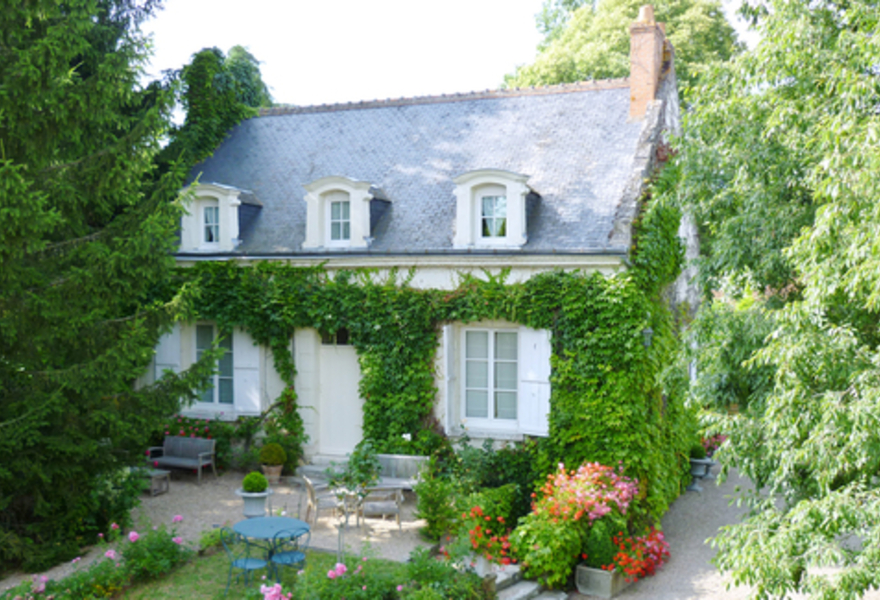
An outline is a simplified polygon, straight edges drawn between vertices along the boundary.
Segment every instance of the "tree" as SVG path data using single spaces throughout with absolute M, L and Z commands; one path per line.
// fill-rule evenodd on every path
M 545 36 L 534 63 L 516 68 L 515 72 L 505 77 L 505 87 L 522 87 L 576 82 L 585 80 L 627 77 L 630 71 L 629 47 L 630 41 L 629 27 L 635 19 L 644 0 L 603 0 L 595 4 L 581 0 L 546 0 L 543 11 L 538 17 L 538 27 Z M 719 0 L 658 0 L 653 2 L 656 21 L 665 22 L 668 36 L 676 51 L 676 72 L 681 85 L 692 84 L 702 65 L 729 59 L 739 48 L 734 30 L 724 17 Z
M 261 77 L 258 61 L 243 46 L 234 46 L 227 58 L 219 48 L 206 48 L 194 54 L 191 62 L 174 75 L 182 84 L 180 99 L 186 115 L 183 125 L 171 131 L 171 141 L 159 156 L 159 163 L 164 167 L 172 161 L 179 160 L 188 168 L 211 155 L 232 128 L 243 120 L 256 115 L 259 107 L 271 106 L 271 97 Z
M 757 598 L 777 597 L 800 591 L 821 598 L 854 598 L 880 585 L 880 352 L 880 246 L 876 234 L 880 225 L 880 189 L 876 184 L 880 167 L 880 35 L 877 0 L 799 2 L 764 0 L 744 9 L 763 35 L 758 47 L 711 71 L 689 98 L 691 109 L 685 120 L 679 158 L 681 176 L 678 192 L 701 225 L 709 253 L 704 261 L 714 281 L 745 282 L 776 303 L 773 331 L 744 365 L 771 371 L 772 384 L 759 411 L 716 419 L 732 436 L 720 456 L 726 469 L 732 466 L 752 479 L 757 491 L 744 497 L 752 509 L 743 523 L 729 526 L 716 538 L 718 566 L 731 573 L 734 582 L 752 585 Z
M 143 88 L 138 82 L 146 46 L 138 26 L 157 3 L 125 0 L 42 1 L 9 5 L 0 12 L 0 287 L 0 564 L 35 569 L 75 555 L 114 519 L 124 523 L 140 489 L 127 487 L 117 476 L 122 466 L 140 463 L 155 420 L 176 410 L 179 397 L 191 397 L 213 367 L 206 360 L 190 373 L 169 377 L 135 392 L 132 382 L 146 370 L 160 334 L 187 306 L 185 294 L 156 295 L 166 285 L 174 265 L 172 254 L 181 207 L 175 199 L 183 179 L 180 168 L 172 168 L 163 178 L 154 178 L 152 161 L 169 115 L 171 95 L 159 83 Z

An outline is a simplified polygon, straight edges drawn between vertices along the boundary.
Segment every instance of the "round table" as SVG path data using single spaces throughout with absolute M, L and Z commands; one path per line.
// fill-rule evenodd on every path
M 309 531 L 311 527 L 305 522 L 298 519 L 287 517 L 282 517 L 270 516 L 268 517 L 258 517 L 237 522 L 232 528 L 235 532 L 248 538 L 270 540 L 274 539 L 277 534 L 281 532 L 288 531 L 293 532 L 299 530 Z

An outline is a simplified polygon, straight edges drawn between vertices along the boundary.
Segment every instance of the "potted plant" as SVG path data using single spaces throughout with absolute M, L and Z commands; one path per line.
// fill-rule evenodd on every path
M 272 442 L 265 445 L 261 448 L 259 455 L 259 459 L 262 465 L 262 469 L 270 484 L 275 484 L 279 483 L 282 470 L 287 458 L 284 448 L 280 444 Z
M 713 460 L 707 457 L 706 449 L 702 443 L 696 443 L 692 445 L 690 452 L 690 466 L 693 479 L 692 483 L 688 486 L 688 490 L 700 492 L 703 490 L 699 485 L 699 480 L 710 477 L 712 467 L 716 464 Z
M 265 516 L 266 512 L 265 506 L 267 497 L 273 492 L 268 486 L 268 481 L 262 473 L 254 471 L 245 476 L 242 483 L 242 489 L 236 491 L 236 494 L 243 498 L 244 504 L 244 516 L 248 518 L 260 517 Z
M 655 574 L 656 570 L 669 556 L 669 547 L 661 532 L 652 527 L 645 536 L 626 536 L 623 531 L 613 532 L 613 522 L 600 519 L 593 524 L 586 546 L 586 561 L 576 567 L 576 585 L 579 593 L 608 599 L 613 597 L 638 579 Z

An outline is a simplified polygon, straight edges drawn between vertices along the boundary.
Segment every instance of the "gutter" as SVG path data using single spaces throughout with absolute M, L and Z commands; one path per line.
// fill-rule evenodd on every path
M 466 257 L 473 256 L 486 257 L 561 256 L 586 257 L 595 256 L 620 257 L 628 263 L 628 250 L 620 248 L 603 248 L 592 250 L 562 250 L 544 251 L 481 249 L 455 250 L 393 251 L 379 251 L 363 250 L 359 251 L 307 253 L 282 252 L 253 254 L 234 252 L 202 253 L 182 252 L 174 254 L 176 259 L 191 261 L 226 260 L 240 259 L 246 260 L 287 259 L 318 260 L 323 261 L 331 259 L 358 258 L 423 257 Z

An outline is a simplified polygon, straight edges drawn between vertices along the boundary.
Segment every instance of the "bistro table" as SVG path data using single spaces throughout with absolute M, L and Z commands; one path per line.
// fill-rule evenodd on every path
M 263 548 L 267 551 L 267 560 L 270 560 L 274 549 L 273 545 L 276 535 L 282 532 L 301 532 L 310 530 L 310 526 L 302 520 L 288 517 L 267 516 L 242 520 L 233 525 L 232 529 L 237 533 L 247 538 L 258 540 L 268 540 L 269 544 Z

